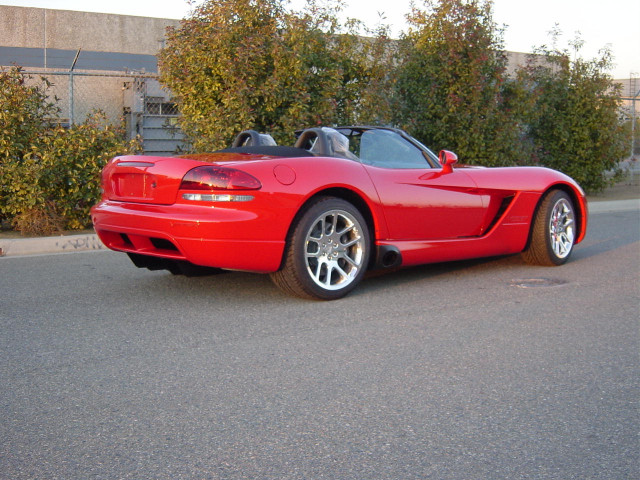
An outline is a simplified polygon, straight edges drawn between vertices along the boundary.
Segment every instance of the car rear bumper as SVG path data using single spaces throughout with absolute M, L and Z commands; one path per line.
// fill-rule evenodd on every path
M 96 232 L 104 244 L 112 250 L 186 261 L 199 265 L 227 269 L 266 273 L 275 271 L 279 269 L 285 244 L 284 240 L 268 238 L 269 232 L 265 227 L 265 219 L 250 211 L 179 204 L 167 206 L 129 203 L 110 201 L 102 201 L 92 209 L 92 218 Z

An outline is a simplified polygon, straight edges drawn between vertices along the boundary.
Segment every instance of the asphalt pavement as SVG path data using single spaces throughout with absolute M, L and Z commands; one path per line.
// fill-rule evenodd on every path
M 566 264 L 557 268 L 526 265 L 518 255 L 410 268 L 366 278 L 348 297 L 332 302 L 307 301 L 283 295 L 265 275 L 235 273 L 193 278 L 135 268 L 125 255 L 108 251 L 62 255 L 28 255 L 0 258 L 0 480 L 64 479 L 377 480 L 580 480 L 640 479 L 638 399 L 640 395 L 639 335 L 640 217 L 636 211 L 592 212 L 589 233 Z

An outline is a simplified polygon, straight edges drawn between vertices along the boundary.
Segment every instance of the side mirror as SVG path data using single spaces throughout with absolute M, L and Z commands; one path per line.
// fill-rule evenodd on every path
M 444 172 L 449 172 L 453 171 L 452 166 L 459 160 L 456 154 L 450 151 L 444 150 L 439 151 L 439 160 Z

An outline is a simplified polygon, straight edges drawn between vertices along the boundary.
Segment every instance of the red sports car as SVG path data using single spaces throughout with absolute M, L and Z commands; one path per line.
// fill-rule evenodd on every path
M 456 166 L 456 155 L 443 150 L 438 157 L 418 141 L 399 129 L 363 126 L 302 130 L 294 147 L 276 145 L 270 136 L 248 130 L 238 135 L 232 147 L 209 154 L 194 154 L 177 157 L 125 156 L 113 158 L 103 170 L 103 198 L 91 211 L 95 229 L 106 247 L 127 253 L 138 267 L 169 270 L 173 273 L 197 273 L 205 268 L 269 273 L 275 284 L 288 293 L 307 298 L 338 299 L 353 289 L 362 279 L 367 270 L 509 254 L 521 252 L 527 262 L 545 265 L 560 265 L 567 261 L 574 246 L 584 238 L 587 225 L 587 207 L 583 190 L 569 177 L 551 169 L 532 167 L 485 168 Z

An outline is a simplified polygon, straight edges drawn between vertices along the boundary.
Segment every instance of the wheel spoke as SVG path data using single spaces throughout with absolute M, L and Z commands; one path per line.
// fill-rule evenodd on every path
M 317 222 L 311 230 L 308 236 L 307 241 L 312 240 L 317 242 L 321 241 L 324 235 L 324 231 L 323 222 L 322 220 L 318 222 Z M 319 225 L 319 236 L 314 236 L 314 232 Z
M 332 264 L 333 269 L 337 271 L 340 274 L 341 280 L 347 279 L 349 276 L 336 262 L 333 266 Z
M 336 230 L 336 232 L 337 236 L 341 236 L 350 231 L 353 230 L 354 226 L 349 224 L 347 224 L 343 230 L 339 231 Z
M 337 214 L 333 214 L 333 217 L 331 226 L 331 230 L 330 234 L 335 234 L 335 233 L 337 230 L 337 226 L 338 220 L 339 218 Z
M 564 253 L 568 253 L 568 251 L 571 247 L 573 243 L 573 237 L 567 234 L 568 233 L 564 233 L 560 236 L 560 240 L 562 244 L 564 251 Z
M 318 263 L 317 267 L 313 276 L 314 280 L 320 285 L 325 285 L 329 283 L 330 274 L 329 276 L 330 269 L 326 261 L 320 260 Z M 323 277 L 324 274 L 324 279 Z
M 319 232 L 319 239 L 323 239 L 327 236 L 330 223 L 327 221 L 327 217 L 323 216 L 324 217 L 319 218 L 317 223 Z
M 330 283 L 330 270 L 329 266 L 325 263 L 323 263 L 324 271 L 325 271 L 324 275 L 324 279 L 320 274 L 316 279 L 316 280 L 319 284 L 324 286 L 327 287 Z M 318 271 L 322 273 L 322 269 Z
M 319 281 L 322 265 L 322 262 L 318 261 L 315 267 L 315 272 L 311 272 L 314 279 L 316 279 L 316 281 Z M 311 266 L 308 267 L 311 268 Z
M 347 248 L 352 246 L 358 243 L 361 239 L 360 235 L 359 237 L 358 235 L 357 237 L 347 242 L 341 244 L 343 248 Z
M 338 256 L 343 259 L 353 266 L 354 267 L 358 268 L 360 265 L 358 262 L 350 257 L 347 252 L 344 252 Z

